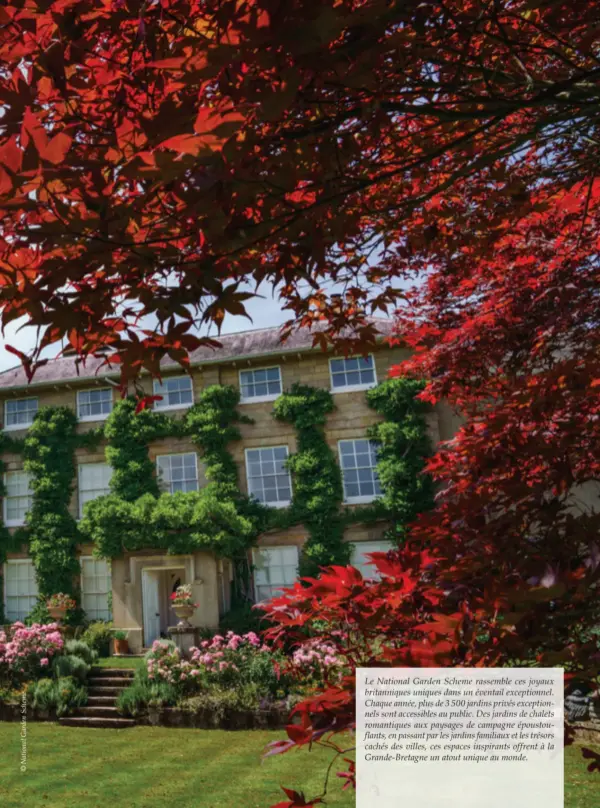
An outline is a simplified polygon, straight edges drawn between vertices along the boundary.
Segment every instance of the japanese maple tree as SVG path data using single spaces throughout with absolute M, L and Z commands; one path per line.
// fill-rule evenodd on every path
M 427 378 L 426 400 L 446 399 L 462 413 L 465 426 L 431 459 L 428 469 L 439 483 L 438 508 L 417 520 L 407 544 L 385 563 L 386 578 L 366 584 L 356 572 L 337 570 L 296 588 L 272 607 L 273 634 L 305 631 L 319 616 L 328 619 L 350 664 L 500 665 L 516 659 L 563 665 L 592 681 L 599 665 L 593 641 L 600 563 L 598 497 L 600 411 L 598 226 L 600 222 L 600 2 L 516 0 L 404 2 L 374 0 L 8 0 L 0 10 L 0 216 L 0 309 L 3 325 L 23 315 L 40 328 L 40 349 L 66 338 L 82 357 L 105 346 L 130 378 L 144 366 L 155 373 L 164 353 L 181 361 L 203 340 L 194 329 L 200 322 L 221 324 L 226 313 L 242 313 L 252 284 L 272 283 L 291 312 L 287 332 L 299 325 L 315 325 L 315 342 L 363 350 L 376 338 L 371 313 L 397 308 L 398 338 L 416 350 L 399 372 Z M 353 725 L 353 678 L 349 676 L 299 707 L 283 748 L 308 743 Z M 286 805 L 311 805 L 310 797 L 288 789 Z M 138 328 L 143 315 L 156 317 L 157 327 L 145 333 Z M 343 781 L 353 783 L 353 770 L 344 762 Z M 38 352 L 22 359 L 33 372 Z

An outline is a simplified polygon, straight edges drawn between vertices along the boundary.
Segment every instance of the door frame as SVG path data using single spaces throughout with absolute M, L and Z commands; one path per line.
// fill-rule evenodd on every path
M 186 570 L 185 565 L 175 563 L 168 565 L 150 565 L 141 567 L 141 589 L 142 611 L 143 641 L 143 647 L 147 648 L 150 647 L 147 642 L 147 634 L 146 615 L 147 607 L 144 594 L 145 590 L 144 584 L 145 572 L 157 572 L 171 570 L 183 570 L 183 577 L 186 578 Z M 161 611 L 161 594 L 159 590 L 158 596 L 159 612 Z

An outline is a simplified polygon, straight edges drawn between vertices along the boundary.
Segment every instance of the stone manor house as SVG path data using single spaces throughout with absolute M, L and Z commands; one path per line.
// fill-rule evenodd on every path
M 409 355 L 403 347 L 390 347 L 383 339 L 368 357 L 348 358 L 326 354 L 313 346 L 310 332 L 297 332 L 282 346 L 278 327 L 221 336 L 221 349 L 200 348 L 191 357 L 191 373 L 186 375 L 178 365 L 164 364 L 162 383 L 143 375 L 141 383 L 146 393 L 163 396 L 153 406 L 177 417 L 194 403 L 202 389 L 213 384 L 233 385 L 240 390 L 240 411 L 254 422 L 240 425 L 243 438 L 230 446 L 237 464 L 240 489 L 272 507 L 286 507 L 293 496 L 293 481 L 283 463 L 297 449 L 294 426 L 273 419 L 273 401 L 296 381 L 332 391 L 336 408 L 327 418 L 326 439 L 340 460 L 345 502 L 350 508 L 373 501 L 380 491 L 373 448 L 366 437 L 367 428 L 380 418 L 366 403 L 365 391 L 387 378 L 389 368 Z M 229 563 L 208 552 L 174 555 L 150 547 L 107 561 L 93 558 L 91 544 L 79 546 L 82 604 L 90 620 L 113 618 L 114 626 L 128 631 L 131 651 L 147 647 L 177 621 L 169 606 L 169 595 L 179 583 L 191 583 L 198 606 L 192 619 L 193 625 L 216 627 L 221 616 L 229 610 L 232 573 Z M 46 405 L 67 405 L 77 413 L 79 432 L 102 425 L 119 398 L 118 373 L 92 358 L 78 369 L 73 358 L 64 357 L 41 367 L 30 384 L 21 367 L 0 373 L 4 431 L 23 438 L 39 407 Z M 252 553 L 254 600 L 265 600 L 296 579 L 300 548 L 307 535 L 302 525 L 261 534 Z M 164 438 L 148 446 L 163 491 L 198 491 L 205 482 L 202 460 L 195 444 L 181 438 Z M 2 568 L 5 620 L 24 619 L 36 603 L 37 587 L 34 567 L 24 545 L 19 552 L 9 553 Z M 92 450 L 78 449 L 76 455 L 78 474 L 70 512 L 78 520 L 87 502 L 108 493 L 112 468 L 107 464 L 103 444 Z M 3 522 L 11 531 L 23 524 L 33 497 L 20 455 L 4 454 Z M 347 527 L 344 539 L 353 544 L 353 563 L 366 573 L 365 553 L 388 548 L 382 540 L 385 524 L 356 524 Z M 439 406 L 427 420 L 433 442 L 452 438 L 459 420 L 447 407 Z M 383 320 L 377 325 L 384 333 L 390 326 Z

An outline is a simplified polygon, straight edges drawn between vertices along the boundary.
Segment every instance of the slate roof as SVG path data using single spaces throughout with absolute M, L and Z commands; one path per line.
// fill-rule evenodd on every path
M 268 356 L 310 351 L 312 347 L 313 332 L 308 329 L 300 329 L 292 334 L 283 345 L 280 341 L 280 326 L 221 335 L 218 340 L 221 344 L 220 348 L 202 346 L 190 354 L 190 361 L 193 366 Z M 109 367 L 102 358 L 89 357 L 85 364 L 77 365 L 75 357 L 65 357 L 51 360 L 45 365 L 37 369 L 32 382 L 28 383 L 26 375 L 21 365 L 7 370 L 0 373 L 0 389 L 36 387 L 64 383 L 93 378 L 118 378 L 120 369 L 116 366 Z M 392 321 L 384 318 L 374 318 L 379 332 L 384 338 L 392 333 Z M 176 368 L 180 366 L 167 358 L 163 363 L 164 368 Z

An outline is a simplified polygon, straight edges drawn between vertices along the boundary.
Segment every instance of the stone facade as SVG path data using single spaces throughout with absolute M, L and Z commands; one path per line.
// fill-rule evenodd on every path
M 158 608 L 160 631 L 164 631 L 171 617 L 163 591 L 178 580 L 192 584 L 195 600 L 199 605 L 191 622 L 198 626 L 217 627 L 220 616 L 229 609 L 231 571 L 228 562 L 218 560 L 209 553 L 196 553 L 184 556 L 169 556 L 148 548 L 146 552 L 127 555 L 112 561 L 112 609 L 115 626 L 128 630 L 131 650 L 138 650 L 148 644 L 144 624 L 144 586 L 151 587 Z M 280 366 L 283 391 L 296 382 L 331 389 L 329 356 L 310 348 L 310 340 L 291 348 L 273 349 L 272 339 L 267 352 L 263 344 L 267 337 L 261 337 L 253 355 L 250 351 L 252 340 L 243 341 L 244 356 L 236 357 L 230 348 L 192 365 L 191 373 L 195 400 L 203 388 L 213 384 L 240 386 L 240 371 Z M 101 369 L 92 376 L 76 379 L 64 365 L 57 364 L 54 379 L 50 362 L 42 378 L 27 387 L 13 370 L 0 375 L 0 393 L 5 401 L 37 395 L 40 405 L 65 405 L 76 409 L 77 391 L 110 387 L 115 401 L 118 395 L 114 380 Z M 292 426 L 272 418 L 273 401 L 264 401 L 256 403 L 240 403 L 240 411 L 253 419 L 253 424 L 241 424 L 242 440 L 229 447 L 237 463 L 240 489 L 248 491 L 245 449 L 285 445 L 292 454 L 296 449 L 296 435 Z M 336 409 L 327 419 L 326 440 L 337 455 L 338 440 L 364 438 L 368 427 L 378 420 L 378 415 L 367 405 L 364 389 L 348 392 L 336 392 L 334 398 Z M 445 406 L 438 406 L 428 419 L 432 442 L 450 439 L 460 423 L 458 417 Z M 300 526 L 285 530 L 271 531 L 259 537 L 258 545 L 263 548 L 300 547 L 306 538 L 305 530 Z M 407 357 L 406 349 L 381 345 L 373 352 L 378 382 L 386 379 L 390 367 Z M 153 461 L 159 455 L 198 451 L 190 440 L 169 438 L 150 444 L 148 453 Z M 354 525 L 347 529 L 346 540 L 353 542 L 379 541 L 385 528 L 384 523 L 368 526 Z M 105 462 L 102 446 L 93 451 L 77 450 L 77 463 Z M 21 457 L 14 455 L 4 455 L 6 471 L 19 470 L 22 466 Z M 71 512 L 76 519 L 79 511 L 77 487 L 71 503 Z M 183 375 L 180 368 L 165 367 L 164 378 Z M 152 394 L 153 381 L 147 376 L 142 378 L 141 386 L 147 393 Z M 102 423 L 87 421 L 79 424 L 78 429 L 84 431 Z M 202 462 L 198 457 L 199 485 L 203 484 Z M 9 555 L 9 560 L 27 557 L 24 551 Z M 81 556 L 91 556 L 92 547 L 81 547 Z M 23 431 L 14 431 L 15 436 L 23 435 Z M 173 415 L 181 415 L 181 411 L 173 410 Z

